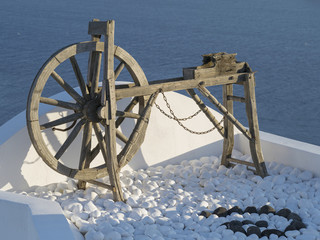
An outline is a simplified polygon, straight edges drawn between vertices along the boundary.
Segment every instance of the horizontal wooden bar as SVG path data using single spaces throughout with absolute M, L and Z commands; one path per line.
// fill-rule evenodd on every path
M 242 84 L 246 80 L 245 76 L 251 73 L 235 73 L 237 74 L 225 75 L 217 76 L 217 77 L 201 79 L 202 80 L 196 79 L 185 80 L 182 78 L 176 78 L 149 82 L 149 85 L 141 86 L 137 86 L 130 88 L 122 88 L 118 87 L 116 91 L 116 98 L 118 99 L 136 96 L 145 96 L 150 95 L 160 89 L 164 92 L 172 91 L 176 91 L 197 88 L 200 83 L 204 86 L 214 86 L 228 84 Z
M 230 100 L 234 101 L 243 102 L 244 103 L 245 102 L 245 98 L 243 97 L 229 95 L 228 94 L 227 99 Z
M 86 182 L 99 186 L 107 189 L 113 191 L 113 187 L 112 186 L 98 181 L 92 180 L 86 180 Z
M 254 163 L 241 160 L 233 158 L 227 158 L 227 161 L 240 164 L 246 165 L 251 167 L 255 167 L 254 164 Z

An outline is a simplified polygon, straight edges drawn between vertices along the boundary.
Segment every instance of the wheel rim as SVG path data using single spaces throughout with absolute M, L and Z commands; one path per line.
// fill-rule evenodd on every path
M 29 134 L 32 142 L 36 150 L 45 163 L 54 170 L 66 176 L 81 180 L 86 180 L 102 178 L 107 175 L 106 163 L 91 168 L 87 165 L 80 165 L 83 159 L 93 158 L 90 162 L 99 154 L 99 145 L 93 146 L 92 142 L 93 132 L 97 136 L 103 133 L 100 127 L 100 120 L 97 115 L 97 110 L 100 100 L 98 84 L 101 60 L 101 55 L 104 49 L 104 43 L 92 41 L 73 44 L 62 49 L 53 54 L 45 63 L 41 68 L 34 80 L 29 93 L 27 107 L 27 125 Z M 135 61 L 133 57 L 120 47 L 115 46 L 114 56 L 120 62 L 115 71 L 116 78 L 125 66 L 135 85 L 140 86 L 149 84 L 139 64 Z M 58 125 L 69 123 L 76 121 L 68 132 L 65 140 L 56 150 L 48 149 L 50 148 L 44 138 L 46 138 L 44 132 L 49 131 L 52 127 L 58 129 Z M 60 158 L 63 156 L 73 142 L 76 140 L 82 131 L 82 138 L 79 162 L 79 169 L 67 166 Z M 73 111 L 73 113 L 68 112 L 67 115 L 51 121 L 40 123 L 39 114 L 39 105 L 52 105 L 60 107 L 65 110 Z M 72 98 L 72 101 L 65 101 L 43 97 L 42 94 L 49 78 L 63 87 L 64 91 Z M 66 80 L 59 75 L 55 70 L 69 58 L 81 92 L 80 94 L 73 90 Z M 84 82 L 78 63 L 75 56 L 84 52 L 89 52 L 89 66 L 87 75 L 88 83 Z M 146 97 L 137 97 L 130 101 L 129 105 L 120 113 L 120 115 L 131 111 L 134 106 L 138 103 L 138 114 L 142 111 L 146 103 Z M 118 128 L 128 114 L 123 117 L 119 117 L 115 123 Z M 117 138 L 125 142 L 125 137 L 120 131 L 117 131 Z

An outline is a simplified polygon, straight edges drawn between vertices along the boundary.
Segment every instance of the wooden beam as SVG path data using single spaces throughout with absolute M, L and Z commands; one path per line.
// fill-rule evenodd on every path
M 200 81 L 197 79 L 185 80 L 181 78 L 170 79 L 157 81 L 149 82 L 149 85 L 143 86 L 138 86 L 130 88 L 122 88 L 116 90 L 116 98 L 118 99 L 136 96 L 141 96 L 150 95 L 160 89 L 164 92 L 173 91 L 183 90 L 197 88 L 200 82 L 204 87 L 208 86 L 212 86 L 228 84 L 242 84 L 245 79 L 245 77 L 249 73 L 235 73 L 237 74 L 225 75 L 204 79 Z

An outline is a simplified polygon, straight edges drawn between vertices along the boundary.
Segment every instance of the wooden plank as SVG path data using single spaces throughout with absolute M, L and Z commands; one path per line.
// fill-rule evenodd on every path
M 226 159 L 231 158 L 232 152 L 234 145 L 234 129 L 233 124 L 228 118 L 224 118 L 224 126 L 225 132 L 223 144 L 223 150 L 221 158 L 221 164 L 227 167 L 229 166 L 228 160 Z M 223 105 L 229 114 L 233 115 L 233 101 L 226 97 L 233 94 L 233 85 L 231 84 L 226 84 L 228 85 L 223 85 Z
M 203 85 L 199 85 L 199 91 L 213 103 L 225 116 L 227 118 L 251 141 L 252 138 L 250 133 L 235 117 L 231 114 L 228 111 L 224 106 L 220 104 L 218 100 L 211 94 L 210 93 Z
M 89 22 L 88 30 L 88 34 L 91 35 L 107 35 L 108 33 L 108 22 L 110 21 L 91 21 L 93 22 Z
M 242 84 L 245 79 L 245 77 L 249 73 L 237 73 L 234 74 L 216 77 L 204 79 L 200 81 L 196 79 L 187 80 L 183 80 L 182 78 L 175 79 L 161 80 L 161 84 L 157 81 L 153 82 L 149 82 L 149 85 L 143 86 L 139 86 L 128 88 L 117 89 L 116 94 L 116 98 L 118 99 L 136 96 L 141 96 L 150 95 L 160 89 L 164 92 L 173 91 L 183 90 L 197 88 L 200 83 L 205 87 L 208 86 L 213 86 L 227 84 Z
M 140 117 L 140 115 L 135 113 L 123 111 L 116 111 L 116 116 L 120 117 L 129 118 L 139 119 Z
M 113 197 L 114 201 L 122 201 L 124 200 L 120 182 L 119 171 L 119 167 L 117 159 L 116 144 L 116 104 L 115 88 L 114 69 L 114 37 L 115 21 L 107 21 L 107 34 L 105 37 L 105 43 L 104 66 L 104 72 L 103 89 L 105 89 L 106 96 L 102 100 L 102 106 L 106 106 L 106 102 L 107 104 L 108 114 L 107 118 L 108 118 L 107 124 L 105 128 L 105 138 L 107 154 L 105 159 L 108 171 L 110 182 L 113 187 Z M 107 102 L 104 101 L 107 100 Z
M 223 126 L 221 126 L 219 122 L 209 110 L 200 98 L 195 92 L 193 89 L 190 89 L 186 90 L 188 93 L 197 104 L 202 111 L 213 124 L 217 129 L 219 133 L 223 136 L 224 136 L 224 130 Z
M 254 163 L 249 162 L 233 158 L 229 157 L 225 160 L 229 161 L 227 162 L 231 162 L 245 165 L 253 167 L 255 166 Z
M 251 154 L 257 172 L 262 178 L 268 175 L 264 160 L 260 143 L 259 130 L 257 111 L 256 105 L 255 88 L 255 84 L 254 73 L 248 75 L 244 85 L 246 104 L 246 109 L 250 134 L 252 137 L 252 141 L 249 141 L 249 143 Z

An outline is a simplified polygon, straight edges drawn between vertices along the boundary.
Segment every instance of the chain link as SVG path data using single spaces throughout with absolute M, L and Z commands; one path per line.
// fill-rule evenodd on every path
M 215 130 L 217 128 L 215 127 L 214 127 L 206 131 L 198 132 L 199 131 L 194 131 L 190 129 L 181 123 L 181 121 L 184 121 L 189 120 L 193 118 L 198 115 L 201 111 L 202 110 L 199 110 L 195 113 L 188 117 L 184 118 L 178 118 L 173 111 L 163 91 L 161 90 L 160 92 L 162 95 L 167 107 L 168 108 L 171 115 L 171 116 L 168 114 L 163 110 L 160 107 L 156 102 L 155 105 L 160 112 L 170 119 L 174 120 L 184 129 L 189 132 L 193 134 L 201 135 L 209 133 Z M 220 124 L 223 122 L 224 118 L 224 116 L 219 123 Z

